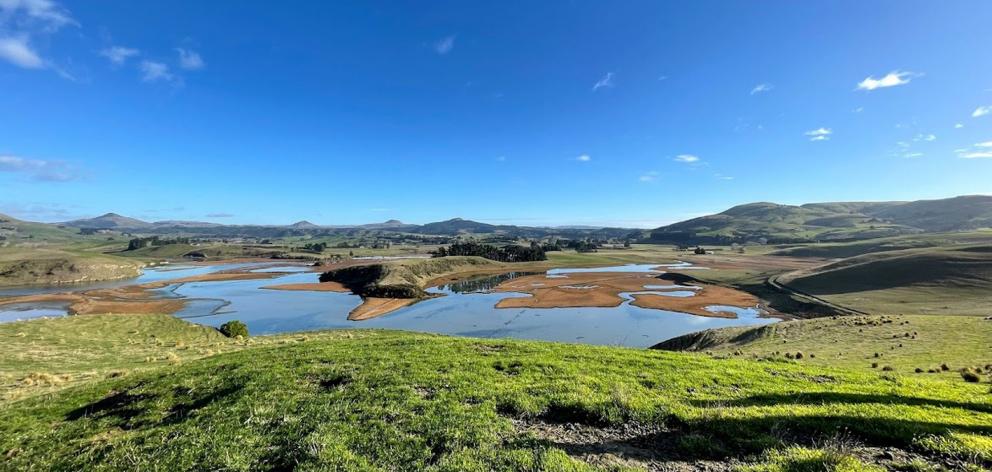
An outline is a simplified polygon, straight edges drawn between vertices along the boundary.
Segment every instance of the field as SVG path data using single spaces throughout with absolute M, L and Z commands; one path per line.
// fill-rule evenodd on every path
M 340 331 L 226 341 L 193 325 L 152 315 L 131 318 L 77 317 L 3 326 L 3 351 L 30 347 L 47 354 L 3 361 L 4 376 L 17 380 L 0 420 L 0 469 L 183 470 L 639 470 L 646 467 L 685 468 L 698 461 L 714 470 L 752 467 L 756 470 L 858 470 L 878 466 L 920 469 L 926 462 L 960 467 L 992 464 L 992 403 L 988 385 L 944 378 L 822 367 L 803 360 L 715 359 L 705 355 L 533 342 L 482 340 L 379 331 Z M 55 387 L 38 386 L 35 378 L 96 372 L 88 381 Z M 108 347 L 122 347 L 119 361 L 105 354 Z M 102 330 L 98 344 L 82 333 Z
M 912 315 L 903 316 L 846 316 L 784 322 L 763 327 L 743 328 L 727 328 L 696 333 L 662 343 L 672 348 L 702 351 L 715 355 L 749 358 L 786 359 L 802 352 L 804 364 L 835 366 L 864 371 L 877 371 L 887 366 L 899 374 L 959 379 L 961 368 L 982 367 L 992 363 L 992 320 L 971 316 Z
M 955 246 L 870 253 L 809 270 L 792 272 L 779 280 L 788 286 L 838 304 L 874 314 L 925 314 L 992 315 L 992 246 Z

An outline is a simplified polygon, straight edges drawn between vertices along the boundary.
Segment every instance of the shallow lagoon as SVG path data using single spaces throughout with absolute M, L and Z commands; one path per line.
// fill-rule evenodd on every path
M 176 316 L 210 326 L 217 326 L 234 319 L 244 321 L 254 335 L 336 328 L 373 328 L 396 329 L 488 338 L 510 338 L 645 347 L 676 336 L 704 329 L 731 326 L 768 324 L 778 320 L 774 318 L 763 318 L 756 308 L 733 309 L 738 319 L 703 317 L 668 311 L 641 308 L 630 305 L 630 294 L 623 294 L 624 303 L 614 308 L 524 308 L 496 309 L 495 305 L 500 299 L 530 295 L 511 293 L 493 293 L 489 291 L 502 280 L 528 274 L 515 274 L 474 278 L 429 290 L 445 296 L 423 301 L 378 318 L 357 322 L 347 320 L 348 313 L 362 302 L 358 296 L 343 293 L 270 290 L 261 288 L 272 285 L 317 282 L 318 273 L 301 272 L 281 266 L 272 266 L 264 270 L 287 273 L 274 279 L 197 282 L 170 285 L 157 291 L 161 296 L 187 298 L 189 303 Z M 592 269 L 556 269 L 548 272 L 554 277 L 581 271 L 612 271 L 649 272 L 656 264 Z M 649 291 L 670 296 L 692 296 L 692 288 L 679 286 L 677 290 Z M 13 315 L 0 310 L 0 320 Z M 677 288 L 665 285 L 656 289 Z M 199 275 L 185 273 L 179 276 Z

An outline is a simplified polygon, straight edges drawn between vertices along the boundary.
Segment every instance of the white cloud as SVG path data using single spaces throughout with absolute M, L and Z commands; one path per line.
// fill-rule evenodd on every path
M 593 159 L 587 154 L 582 154 L 576 158 L 577 161 L 584 162 L 589 162 Z
M 601 88 L 610 88 L 614 87 L 613 77 L 614 73 L 609 71 L 603 78 L 595 83 L 592 88 L 592 91 L 596 91 Z
M 762 83 L 757 85 L 751 90 L 750 94 L 753 95 L 761 93 L 765 93 L 773 90 L 774 86 L 771 84 L 766 83 Z
M 22 173 L 29 176 L 34 180 L 63 182 L 73 180 L 78 178 L 78 174 L 72 167 L 65 163 L 60 161 L 55 161 L 35 159 L 29 159 L 21 157 L 8 155 L 0 155 L 0 172 L 17 173 Z
M 675 161 L 685 163 L 695 163 L 700 161 L 700 158 L 697 156 L 689 154 L 683 154 L 677 155 L 674 159 Z
M 639 181 L 648 183 L 656 181 L 658 177 L 659 173 L 656 171 L 648 171 L 639 177 Z
M 862 90 L 871 91 L 880 88 L 884 88 L 902 85 L 910 83 L 913 77 L 919 75 L 910 72 L 894 71 L 876 80 L 872 75 L 857 84 L 857 90 Z
M 146 82 L 152 82 L 163 81 L 170 82 L 174 80 L 175 76 L 170 72 L 169 68 L 166 64 L 148 60 L 143 60 L 140 65 L 140 69 L 142 73 L 142 80 Z
M 864 107 L 858 107 L 854 109 L 851 111 L 854 113 L 861 113 L 864 109 Z
M 975 143 L 973 149 L 960 149 L 954 150 L 958 155 L 958 157 L 966 159 L 977 159 L 992 158 L 992 141 L 984 141 L 986 142 Z
M 78 25 L 67 10 L 49 0 L 0 0 L 0 20 L 13 17 L 18 15 L 26 19 L 28 23 L 34 23 L 47 31 L 54 31 L 66 25 Z
M 918 152 L 910 152 L 902 155 L 903 158 L 918 158 L 923 156 L 925 154 Z
M 121 65 L 131 57 L 139 55 L 140 53 L 137 49 L 119 46 L 113 46 L 108 48 L 107 48 L 100 51 L 100 55 L 104 56 L 111 62 L 116 65 Z
M 205 63 L 200 54 L 192 50 L 181 48 L 175 48 L 179 56 L 179 63 L 181 68 L 188 70 L 198 70 L 205 67 Z
M 810 141 L 824 141 L 829 140 L 832 133 L 832 129 L 828 128 L 821 127 L 821 128 L 816 129 L 805 132 L 804 134 L 810 138 Z
M 918 134 L 917 136 L 913 138 L 913 142 L 914 141 L 920 142 L 918 141 L 932 142 L 936 140 L 938 138 L 933 134 Z
M 74 80 L 72 76 L 62 68 L 46 60 L 31 45 L 33 39 L 39 36 L 52 34 L 66 25 L 78 25 L 69 12 L 51 0 L 0 0 L 0 58 L 16 66 L 28 69 L 50 69 L 68 80 Z
M 436 53 L 440 55 L 446 55 L 452 51 L 455 43 L 455 35 L 450 35 L 439 40 L 435 42 L 433 46 Z
M 976 110 L 972 113 L 972 117 L 976 118 L 979 117 L 992 113 L 992 106 L 983 106 L 976 108 Z
M 20 37 L 14 37 L 0 38 L 0 58 L 20 67 L 30 69 L 39 69 L 44 68 L 45 63 L 41 58 L 30 46 L 25 35 Z
M 954 126 L 955 129 L 959 129 L 964 128 L 964 125 L 961 123 L 956 123 Z

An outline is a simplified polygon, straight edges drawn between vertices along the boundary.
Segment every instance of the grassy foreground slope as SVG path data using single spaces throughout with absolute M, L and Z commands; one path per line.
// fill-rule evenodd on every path
M 797 362 L 714 359 L 702 355 L 550 343 L 472 339 L 380 331 L 334 332 L 263 338 L 259 344 L 232 341 L 237 351 L 191 360 L 184 359 L 65 389 L 4 404 L 0 421 L 0 470 L 611 470 L 673 466 L 702 460 L 718 469 L 755 463 L 755 470 L 824 470 L 829 466 L 861 471 L 872 461 L 891 468 L 912 461 L 937 463 L 952 459 L 956 465 L 992 463 L 992 399 L 988 384 L 971 384 L 888 373 L 857 372 L 812 366 Z M 844 449 L 822 447 L 840 435 L 844 444 L 860 444 Z M 54 320 L 70 331 L 81 317 Z M 61 344 L 37 341 L 58 352 Z M 54 356 L 52 365 L 65 365 L 63 356 Z
M 715 355 L 786 359 L 802 352 L 804 364 L 841 367 L 865 371 L 889 368 L 898 373 L 912 376 L 939 377 L 961 382 L 960 372 L 961 368 L 982 367 L 992 363 L 992 321 L 972 316 L 913 315 L 900 316 L 845 316 L 783 322 L 760 327 L 723 328 L 690 334 L 660 343 L 657 347 L 673 350 L 706 351 Z

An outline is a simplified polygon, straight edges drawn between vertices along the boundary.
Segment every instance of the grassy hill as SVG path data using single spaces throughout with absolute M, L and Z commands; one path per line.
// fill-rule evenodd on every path
M 876 470 L 880 467 L 930 471 L 928 463 L 975 468 L 992 464 L 992 403 L 987 385 L 890 372 L 863 372 L 817 366 L 805 361 L 716 359 L 704 355 L 536 342 L 472 339 L 380 331 L 339 331 L 222 341 L 186 323 L 164 325 L 155 316 L 133 316 L 126 329 L 105 331 L 105 342 L 128 347 L 120 353 L 120 369 L 51 393 L 49 388 L 3 404 L 0 419 L 0 470 L 635 470 L 705 466 L 713 470 Z M 99 328 L 90 316 L 43 321 L 45 336 L 37 336 L 30 322 L 0 326 L 0 340 L 5 350 L 31 348 L 47 354 L 0 362 L 14 388 L 37 389 L 35 380 L 115 363 L 99 355 L 89 364 L 74 359 L 111 346 L 82 346 L 86 338 L 71 333 Z M 233 351 L 211 356 L 205 349 Z
M 785 360 L 787 355 L 804 354 L 803 363 L 825 366 L 836 366 L 864 371 L 877 371 L 887 366 L 897 373 L 931 378 L 940 377 L 952 380 L 960 380 L 960 369 L 978 366 L 985 370 L 985 365 L 992 362 L 992 322 L 981 317 L 916 315 L 893 316 L 879 315 L 875 316 L 845 316 L 783 322 L 765 326 L 715 329 L 686 335 L 660 343 L 656 348 L 672 350 L 705 351 L 718 356 L 754 357 Z
M 992 315 L 992 245 L 929 248 L 871 253 L 849 258 L 808 271 L 794 272 L 778 280 L 790 287 L 847 307 L 878 314 L 931 314 Z
M 721 213 L 693 219 L 659 228 L 651 232 L 651 239 L 655 241 L 684 244 L 708 244 L 755 241 L 761 239 L 774 243 L 854 240 L 887 237 L 925 232 L 965 231 L 992 227 L 992 196 L 962 196 L 948 199 L 906 202 L 850 202 L 816 203 L 797 206 L 763 202 L 736 206 Z
M 139 276 L 142 263 L 121 258 L 87 251 L 70 251 L 54 249 L 10 248 L 0 248 L 0 286 L 36 284 L 61 284 L 119 279 Z

